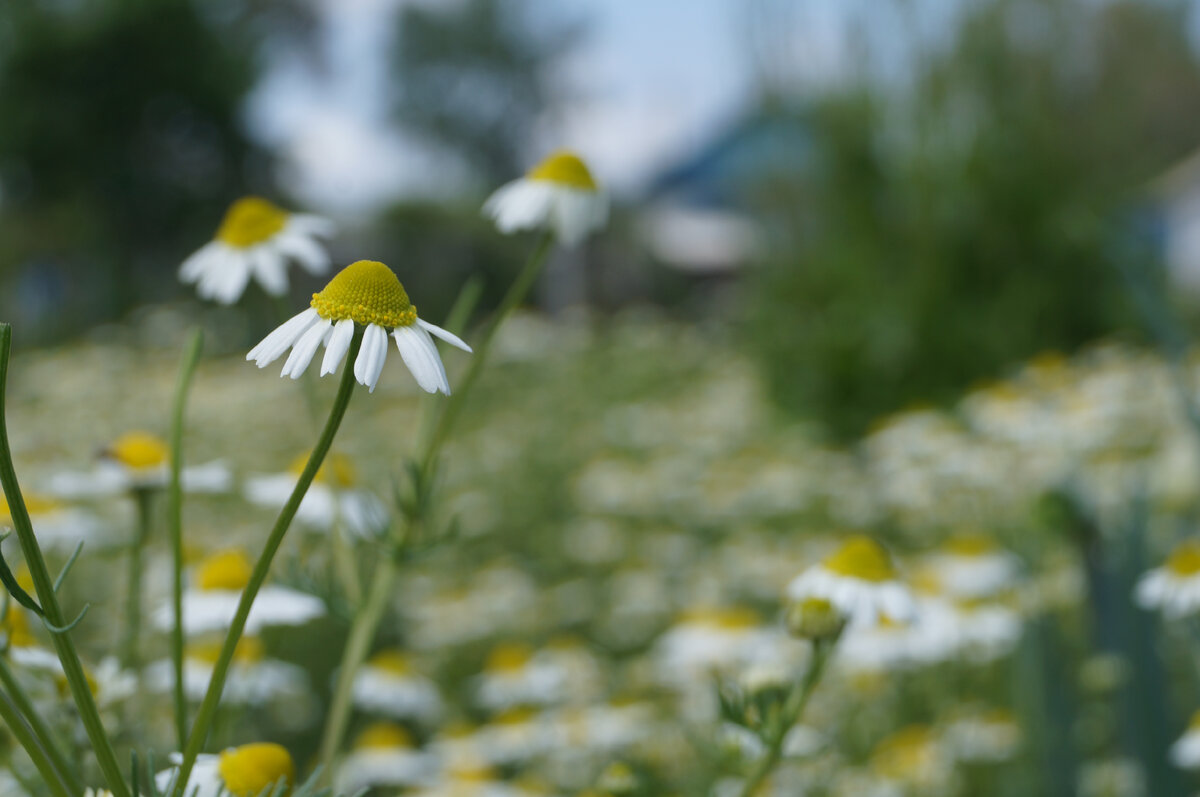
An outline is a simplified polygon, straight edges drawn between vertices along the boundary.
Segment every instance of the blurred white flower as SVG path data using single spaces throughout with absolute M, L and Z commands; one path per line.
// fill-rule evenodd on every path
M 559 151 L 552 154 L 522 177 L 506 184 L 494 192 L 484 204 L 484 213 L 493 219 L 501 232 L 508 234 L 521 230 L 550 229 L 564 245 L 573 246 L 607 223 L 609 208 L 608 198 L 599 188 L 585 163 L 575 153 Z
M 387 508 L 376 495 L 359 484 L 357 471 L 349 457 L 336 453 L 329 453 L 299 506 L 295 518 L 300 523 L 321 531 L 337 529 L 350 538 L 368 538 L 377 536 L 388 528 L 390 520 Z M 289 499 L 306 464 L 308 456 L 296 459 L 286 473 L 256 475 L 246 478 L 245 495 L 249 501 L 258 505 L 275 509 L 283 507 Z
M 109 530 L 96 515 L 83 509 L 66 505 L 56 499 L 26 491 L 23 496 L 25 506 L 39 543 L 45 549 L 70 551 L 82 540 L 93 544 L 108 541 L 103 533 Z M 0 494 L 0 529 L 12 527 L 11 511 L 5 497 Z
M 845 614 L 851 624 L 873 624 L 886 617 L 894 621 L 904 621 L 914 613 L 913 597 L 908 588 L 902 583 L 888 553 L 878 542 L 864 535 L 853 535 L 844 542 L 840 548 L 821 563 L 803 572 L 788 585 L 786 593 L 788 601 L 799 602 L 814 598 L 826 600 Z
M 416 672 L 410 659 L 402 650 L 383 650 L 372 656 L 356 673 L 352 689 L 352 698 L 355 706 L 362 710 L 401 719 L 413 719 L 428 724 L 436 722 L 443 712 L 443 702 L 436 684 L 429 678 Z
M 357 325 L 364 327 L 362 342 L 353 366 L 355 379 L 373 393 L 386 360 L 389 335 L 393 338 L 401 357 L 421 388 L 427 392 L 450 394 L 446 373 L 431 334 L 469 353 L 472 349 L 454 334 L 419 318 L 404 289 L 392 270 L 380 262 L 360 260 L 344 268 L 312 299 L 311 306 L 282 324 L 251 350 L 246 357 L 262 368 L 279 358 L 287 349 L 292 349 L 281 374 L 298 380 L 323 343 L 326 347 L 320 375 L 334 374 L 349 350 Z
M 1200 710 L 1193 714 L 1185 731 L 1181 737 L 1173 743 L 1169 751 L 1170 761 L 1177 767 L 1192 770 L 1200 769 Z
M 198 296 L 224 304 L 232 304 L 242 296 L 252 278 L 259 283 L 265 292 L 273 296 L 283 296 L 288 288 L 287 263 L 292 259 L 314 276 L 328 271 L 330 259 L 319 239 L 331 237 L 335 226 L 328 220 L 314 215 L 290 213 L 259 197 L 245 197 L 234 202 L 227 211 L 214 239 L 187 258 L 180 268 L 178 277 L 186 284 L 195 284 Z
M 60 471 L 52 475 L 49 484 L 49 492 L 64 498 L 94 498 L 123 494 L 134 490 L 166 487 L 169 479 L 170 452 L 166 441 L 155 435 L 142 431 L 132 431 L 120 436 L 100 452 L 100 461 L 90 472 Z M 181 483 L 184 490 L 195 493 L 222 493 L 231 490 L 233 479 L 232 471 L 221 461 L 214 461 L 203 465 L 185 467 L 181 473 Z
M 992 763 L 1009 760 L 1016 754 L 1021 742 L 1021 730 L 1012 714 L 1002 709 L 973 711 L 960 715 L 947 725 L 944 734 L 947 743 L 958 760 L 977 763 Z
M 1140 578 L 1135 591 L 1136 602 L 1144 609 L 1160 609 L 1166 617 L 1175 619 L 1195 613 L 1200 607 L 1200 540 L 1190 539 L 1178 544 L 1162 566 L 1149 571 Z
M 1000 548 L 990 536 L 976 533 L 954 535 L 943 543 L 927 560 L 930 571 L 937 580 L 941 589 L 951 597 L 971 599 L 990 597 L 1016 584 L 1020 570 L 1020 563 L 1014 555 Z
M 251 743 L 228 749 L 216 755 L 201 754 L 196 758 L 185 792 L 190 797 L 256 797 L 261 794 L 270 794 L 274 788 L 285 782 L 289 790 L 296 785 L 294 763 L 288 751 L 280 745 L 271 743 Z M 155 785 L 160 792 L 168 793 L 178 772 L 178 767 L 182 762 L 182 755 L 173 752 L 168 759 L 176 766 L 155 774 Z
M 222 695 L 222 701 L 229 704 L 259 706 L 277 698 L 290 696 L 294 698 L 304 695 L 311 687 L 305 668 L 287 662 L 266 658 L 261 641 L 257 637 L 245 636 L 238 643 Z M 190 643 L 185 650 L 183 675 L 184 693 L 189 700 L 199 702 L 206 694 L 221 647 L 220 642 Z M 174 678 L 173 663 L 169 660 L 160 660 L 147 667 L 144 676 L 149 689 L 160 692 L 169 692 L 173 687 Z
M 435 759 L 429 754 L 416 749 L 408 732 L 400 726 L 389 723 L 374 723 L 363 730 L 357 737 L 351 749 L 337 766 L 334 778 L 335 789 L 338 793 L 351 794 L 376 787 L 408 787 L 428 784 L 436 770 Z

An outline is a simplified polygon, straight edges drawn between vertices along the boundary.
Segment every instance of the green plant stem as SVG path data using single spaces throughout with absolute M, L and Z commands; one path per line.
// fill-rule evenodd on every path
M 740 797 L 753 797 L 780 762 L 786 737 L 803 713 L 822 676 L 837 639 L 815 640 L 811 659 L 804 677 L 799 687 L 793 689 L 783 707 L 768 742 L 767 751 L 744 783 Z
M 329 714 L 319 752 L 319 760 L 324 772 L 332 772 L 332 764 L 345 733 L 350 713 L 354 677 L 366 658 L 372 646 L 376 632 L 386 610 L 390 594 L 398 573 L 399 563 L 395 554 L 383 558 L 377 565 L 365 603 L 355 617 L 345 646 Z
M 423 484 L 428 482 L 427 478 L 432 472 L 442 445 L 456 422 L 467 397 L 482 371 L 497 332 L 512 311 L 523 302 L 541 272 L 554 240 L 553 234 L 547 232 L 542 235 L 522 269 L 503 298 L 492 319 L 474 350 L 474 355 L 460 383 L 448 399 L 427 443 L 425 454 L 420 463 Z
M 182 493 L 183 431 L 186 402 L 192 380 L 203 346 L 203 331 L 197 327 L 192 333 L 185 348 L 178 375 L 173 406 L 169 443 L 170 457 L 170 474 L 167 493 L 168 509 L 168 534 L 171 546 L 173 575 L 172 590 L 173 623 L 171 637 L 174 716 L 178 747 L 182 749 L 187 739 L 187 706 L 183 683 L 184 633 L 182 616 L 183 573 Z
M 277 519 L 243 593 L 223 646 L 214 667 L 209 687 L 198 710 L 183 756 L 172 794 L 176 797 L 182 797 L 196 759 L 205 744 L 221 695 L 236 647 L 241 638 L 255 597 L 265 581 L 272 562 L 304 496 L 311 485 L 329 450 L 346 411 L 355 383 L 352 366 L 361 345 L 363 330 L 356 328 L 344 365 L 338 392 L 323 430 L 292 493 Z
M 13 673 L 4 655 L 0 655 L 0 682 L 17 711 L 28 722 L 30 730 L 69 790 L 73 794 L 82 794 L 84 786 L 76 777 L 73 768 L 59 748 L 55 736 L 35 708 Z
M 147 488 L 134 488 L 133 493 L 137 517 L 134 537 L 129 550 L 129 570 L 125 637 L 122 663 L 136 674 L 140 671 L 140 640 L 143 573 L 143 552 L 151 531 L 154 490 Z
M 6 411 L 6 385 L 12 333 L 10 324 L 0 322 L 0 482 L 10 509 L 11 520 L 34 584 L 37 597 L 48 624 L 62 630 L 67 624 L 54 589 L 54 584 L 35 536 L 15 471 L 7 432 Z M 131 797 L 121 769 L 99 715 L 92 692 L 69 631 L 51 631 L 51 637 L 73 699 L 107 785 L 116 797 Z
M 0 693 L 0 718 L 32 760 L 46 786 L 58 797 L 71 797 L 81 794 L 81 790 L 72 790 L 54 764 L 38 739 L 11 701 L 8 694 Z

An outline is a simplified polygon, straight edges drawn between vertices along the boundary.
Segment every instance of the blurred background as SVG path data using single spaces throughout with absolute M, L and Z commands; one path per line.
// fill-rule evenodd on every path
M 645 697 L 689 612 L 740 605 L 776 631 L 781 588 L 853 528 L 886 540 L 915 573 L 921 557 L 965 531 L 984 534 L 1019 559 L 1024 580 L 1001 600 L 1020 626 L 988 653 L 848 671 L 814 713 L 829 753 L 774 793 L 811 794 L 1184 795 L 1195 783 L 1166 757 L 1200 700 L 1195 623 L 1164 626 L 1132 601 L 1134 586 L 1200 518 L 1200 472 L 1193 335 L 1200 321 L 1200 3 L 1189 0 L 6 0 L 0 4 L 0 317 L 15 325 L 14 445 L 43 477 L 133 426 L 164 427 L 179 343 L 188 320 L 206 325 L 214 360 L 201 366 L 194 407 L 197 458 L 229 456 L 238 469 L 276 471 L 311 442 L 295 387 L 241 363 L 241 354 L 277 322 L 256 287 L 234 309 L 202 304 L 177 279 L 178 264 L 211 237 L 230 201 L 249 193 L 337 220 L 334 263 L 378 258 L 396 271 L 427 319 L 441 321 L 469 277 L 481 275 L 485 315 L 520 268 L 531 241 L 498 235 L 479 210 L 490 192 L 562 146 L 579 152 L 615 201 L 611 226 L 581 247 L 556 251 L 527 312 L 511 322 L 448 458 L 444 518 L 464 539 L 417 559 L 380 641 L 416 649 L 448 695 L 464 701 L 495 645 L 515 638 L 535 649 L 562 632 L 582 640 L 604 674 L 605 698 Z M 378 493 L 388 495 L 410 437 L 384 452 L 379 431 L 414 429 L 420 405 L 397 365 L 372 402 L 353 406 L 344 443 Z M 884 743 L 915 723 L 945 732 L 965 709 L 1007 711 L 1022 740 L 997 757 L 968 760 L 943 781 L 926 736 Z M 627 754 L 643 794 L 710 793 L 729 757 L 684 772 L 689 740 L 670 736 L 661 751 Z M 264 520 L 236 506 L 203 508 L 200 534 L 259 535 Z M 567 793 L 586 793 L 616 754 L 606 747 L 586 768 L 540 771 Z M 331 668 L 309 641 L 277 641 L 283 656 L 312 665 L 322 698 Z M 318 732 L 259 719 L 259 728 L 301 751 L 314 750 Z M 745 643 L 729 617 L 710 619 L 719 650 Z M 323 283 L 293 269 L 291 297 L 297 308 Z M 849 776 L 866 772 L 903 790 L 872 792 Z M 335 612 L 321 633 L 340 640 L 349 621 Z M 484 725 L 489 711 L 468 705 L 461 713 Z

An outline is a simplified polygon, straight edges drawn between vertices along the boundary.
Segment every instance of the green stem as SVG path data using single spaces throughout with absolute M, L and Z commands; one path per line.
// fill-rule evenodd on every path
M 54 589 L 54 584 L 35 536 L 13 464 L 6 423 L 6 385 L 12 333 L 11 325 L 0 322 L 0 482 L 10 509 L 11 520 L 20 544 L 25 562 L 30 572 L 38 599 L 48 623 L 60 629 L 67 625 Z M 99 715 L 91 689 L 69 632 L 52 632 L 51 636 L 73 699 L 108 787 L 116 797 L 131 797 L 121 769 Z
M 46 786 L 58 797 L 70 797 L 80 794 L 82 790 L 73 790 L 65 781 L 34 733 L 26 723 L 6 693 L 0 693 L 0 718 L 32 760 Z
M 183 500 L 182 486 L 183 434 L 185 408 L 190 386 L 203 347 L 203 330 L 195 329 L 185 348 L 178 375 L 174 400 L 169 444 L 170 456 L 170 477 L 167 494 L 168 506 L 168 529 L 172 555 L 173 578 L 172 591 L 173 624 L 171 638 L 174 715 L 178 747 L 182 749 L 187 739 L 187 706 L 183 683 L 184 637 L 182 617 L 183 568 L 182 510 Z
M 389 597 L 398 573 L 397 556 L 391 555 L 380 561 L 374 574 L 367 599 L 355 617 L 343 654 L 329 714 L 320 748 L 319 759 L 324 772 L 332 772 L 332 764 L 343 739 L 349 719 L 354 678 L 368 654 L 387 607 Z
M 740 797 L 754 797 L 781 760 L 785 740 L 789 732 L 802 715 L 821 677 L 838 639 L 814 640 L 813 654 L 801 684 L 789 694 L 769 741 L 767 751 L 744 784 Z
M 13 673 L 5 657 L 0 654 L 0 682 L 17 710 L 28 723 L 31 731 L 72 794 L 82 794 L 84 788 L 82 782 L 75 777 L 73 768 L 59 748 L 55 736 L 35 708 Z
M 443 443 L 456 422 L 467 397 L 482 371 L 497 331 L 509 315 L 526 297 L 541 271 L 554 240 L 553 234 L 547 232 L 542 235 L 518 276 L 506 293 L 474 351 L 474 355 L 462 380 L 448 399 L 428 441 L 424 458 L 421 462 L 421 471 L 423 482 L 427 483 Z
M 126 610 L 126 633 L 122 663 L 136 674 L 140 671 L 140 642 L 143 569 L 142 555 L 149 536 L 152 522 L 153 490 L 146 488 L 134 488 L 133 495 L 136 504 L 137 518 L 135 536 L 129 549 L 129 567 L 128 590 Z
M 226 678 L 236 647 L 242 636 L 255 597 L 265 581 L 272 562 L 304 496 L 308 490 L 330 448 L 346 411 L 355 383 L 352 366 L 362 342 L 362 330 L 356 328 L 344 365 L 338 392 L 324 428 L 292 493 L 277 519 L 243 594 L 214 668 L 209 687 L 201 703 L 185 749 L 172 794 L 176 797 L 182 797 L 196 759 L 203 747 L 217 709 Z

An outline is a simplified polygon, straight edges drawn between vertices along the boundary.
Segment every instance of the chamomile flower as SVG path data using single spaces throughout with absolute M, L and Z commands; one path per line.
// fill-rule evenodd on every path
M 954 597 L 968 599 L 989 597 L 1014 585 L 1019 575 L 1019 563 L 1015 556 L 999 547 L 991 538 L 981 534 L 960 534 L 950 538 L 928 559 L 931 570 L 945 592 Z
M 1200 609 L 1200 539 L 1190 539 L 1182 542 L 1175 547 L 1163 565 L 1144 574 L 1137 584 L 1135 595 L 1137 603 L 1144 609 L 1161 609 L 1166 617 L 1174 619 L 1192 614 Z
M 296 514 L 296 521 L 313 528 L 326 531 L 337 528 L 353 539 L 376 536 L 387 528 L 390 519 L 386 506 L 375 494 L 360 485 L 356 469 L 350 458 L 332 452 L 326 459 L 308 491 L 304 496 Z M 286 473 L 270 474 L 248 477 L 245 489 L 246 496 L 252 503 L 271 508 L 280 508 L 288 501 L 309 457 L 304 456 L 296 459 Z
M 261 794 L 270 794 L 272 789 L 285 783 L 288 791 L 295 785 L 295 767 L 289 752 L 280 745 L 271 743 L 252 743 L 228 749 L 217 755 L 201 755 L 197 757 L 185 792 L 192 797 L 257 797 Z M 182 760 L 180 754 L 172 754 L 171 758 L 176 767 L 157 773 L 155 780 L 158 790 L 165 793 L 171 786 Z
M 413 719 L 428 723 L 436 721 L 443 711 L 443 702 L 436 684 L 428 678 L 416 672 L 410 659 L 403 651 L 392 649 L 376 653 L 362 666 L 356 675 L 352 688 L 352 698 L 355 706 L 361 709 L 400 719 Z
M 489 655 L 483 673 L 478 677 L 476 700 L 479 705 L 490 710 L 501 710 L 524 705 L 551 705 L 566 698 L 567 676 L 566 670 L 535 654 L 532 648 L 522 644 L 504 643 L 494 648 Z
M 1200 710 L 1192 714 L 1187 728 L 1183 734 L 1171 747 L 1169 751 L 1170 760 L 1176 767 L 1193 770 L 1200 769 Z
M 361 346 L 353 366 L 356 380 L 373 392 L 386 359 L 389 335 L 393 338 L 401 357 L 422 389 L 429 393 L 441 392 L 449 396 L 450 390 L 445 370 L 431 334 L 469 353 L 472 349 L 454 334 L 421 319 L 395 274 L 385 265 L 376 261 L 360 260 L 348 266 L 335 276 L 321 292 L 314 294 L 309 308 L 293 317 L 272 332 L 248 353 L 247 360 L 254 360 L 261 369 L 292 349 L 285 363 L 282 375 L 297 379 L 305 371 L 322 343 L 326 347 L 320 375 L 335 373 L 349 349 L 357 326 L 364 328 Z
M 312 275 L 326 274 L 330 264 L 329 256 L 319 241 L 332 235 L 335 227 L 327 219 L 307 214 L 292 214 L 259 197 L 245 197 L 234 202 L 227 211 L 214 239 L 186 259 L 179 271 L 180 280 L 186 284 L 195 284 L 198 295 L 222 304 L 232 304 L 242 296 L 252 278 L 271 296 L 282 296 L 288 289 L 287 262 L 292 259 Z
M 71 551 L 81 540 L 96 541 L 104 527 L 96 516 L 82 509 L 69 506 L 51 497 L 28 492 L 23 496 L 25 505 L 40 545 L 44 548 Z M 12 518 L 9 506 L 4 497 L 0 494 L 0 529 L 12 528 Z
M 824 599 L 845 614 L 851 624 L 873 624 L 883 615 L 895 620 L 907 620 L 914 612 L 914 602 L 910 590 L 902 583 L 888 553 L 878 542 L 864 535 L 856 535 L 851 537 L 835 552 L 818 565 L 807 570 L 795 578 L 787 587 L 787 599 L 795 604 L 810 599 Z
M 240 549 L 230 549 L 209 556 L 199 564 L 193 576 L 193 584 L 183 594 L 183 625 L 186 633 L 193 634 L 227 629 L 232 621 L 243 591 L 251 578 L 252 564 L 246 552 Z M 325 604 L 317 597 L 277 585 L 266 585 L 259 591 L 246 622 L 245 633 L 256 634 L 265 626 L 300 625 L 325 614 Z M 173 627 L 173 608 L 168 604 L 159 608 L 152 616 L 156 628 L 167 630 Z
M 64 471 L 54 474 L 49 483 L 49 491 L 56 496 L 66 498 L 94 498 L 117 495 L 137 490 L 164 488 L 168 483 L 170 471 L 170 451 L 166 441 L 150 432 L 135 430 L 121 435 L 101 451 L 97 465 L 93 470 L 85 472 Z M 203 465 L 184 468 L 181 474 L 182 486 L 186 491 L 196 493 L 225 493 L 232 487 L 232 472 L 222 461 L 214 461 Z
M 961 761 L 977 763 L 994 763 L 1011 759 L 1017 753 L 1021 740 L 1021 730 L 1014 716 L 1003 708 L 984 711 L 977 710 L 957 716 L 947 727 L 945 737 L 956 758 Z
M 303 695 L 310 686 L 306 670 L 294 664 L 267 658 L 261 641 L 256 637 L 245 636 L 238 642 L 221 701 L 231 704 L 256 706 L 265 704 L 278 697 Z M 219 642 L 190 643 L 184 650 L 183 684 L 185 697 L 198 703 L 206 694 L 221 647 Z M 172 661 L 162 659 L 148 667 L 145 676 L 150 689 L 162 692 L 171 690 L 174 680 Z
M 358 735 L 351 750 L 341 762 L 334 779 L 337 793 L 352 794 L 374 787 L 416 786 L 428 783 L 435 770 L 435 761 L 430 755 L 415 748 L 412 738 L 403 727 L 390 723 L 382 722 L 370 725 Z
M 559 151 L 551 155 L 521 178 L 508 183 L 497 190 L 485 202 L 484 213 L 493 219 L 501 232 L 507 234 L 522 230 L 550 229 L 564 245 L 572 246 L 583 240 L 588 234 L 603 227 L 607 223 L 609 208 L 608 198 L 598 186 L 586 164 L 573 152 Z

